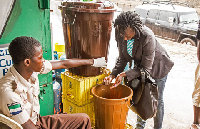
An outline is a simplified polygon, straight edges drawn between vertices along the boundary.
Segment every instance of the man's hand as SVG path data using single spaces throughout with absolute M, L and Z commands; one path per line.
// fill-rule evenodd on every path
M 105 85 L 109 85 L 115 77 L 112 75 L 109 76 L 104 78 L 104 81 Z
M 107 64 L 106 63 L 105 57 L 101 57 L 101 58 L 94 59 L 94 62 L 92 66 L 97 67 L 106 67 Z

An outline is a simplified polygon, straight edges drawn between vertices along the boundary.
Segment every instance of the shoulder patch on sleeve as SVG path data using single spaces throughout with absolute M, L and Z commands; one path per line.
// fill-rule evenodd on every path
M 17 103 L 19 102 L 15 102 L 11 104 L 7 104 L 9 111 L 11 115 L 16 115 L 22 112 L 22 109 L 21 104 Z

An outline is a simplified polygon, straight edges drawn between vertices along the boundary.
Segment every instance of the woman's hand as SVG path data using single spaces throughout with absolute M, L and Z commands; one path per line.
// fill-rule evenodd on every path
M 126 76 L 125 72 L 123 72 L 119 74 L 118 75 L 116 78 L 115 82 L 113 86 L 116 87 L 120 84 L 121 84 L 123 77 L 127 77 Z
M 109 76 L 104 78 L 104 81 L 105 85 L 109 85 L 115 77 L 112 75 Z

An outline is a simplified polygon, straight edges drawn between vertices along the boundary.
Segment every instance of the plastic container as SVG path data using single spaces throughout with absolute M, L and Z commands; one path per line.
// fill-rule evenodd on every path
M 129 107 L 130 107 L 130 100 L 132 97 L 133 93 L 131 89 L 131 88 L 128 87 L 120 84 L 118 87 L 114 88 L 110 88 L 113 84 L 108 85 L 110 86 L 103 85 L 99 85 L 95 87 L 92 88 L 92 91 L 91 91 L 94 96 L 94 100 L 95 118 L 95 128 L 98 129 L 124 129 L 126 124 L 126 119 Z
M 69 72 L 65 72 L 61 73 L 62 83 L 62 98 L 70 101 L 79 106 L 81 106 L 90 103 L 93 97 L 90 91 L 92 87 L 96 86 L 97 84 L 101 84 L 103 83 L 103 79 L 110 74 L 110 71 L 106 69 L 104 69 L 102 74 L 96 76 L 90 77 L 86 77 L 74 75 L 73 74 Z
M 58 55 L 58 59 L 60 59 L 61 56 L 65 54 L 65 45 L 61 45 L 57 43 L 55 45 L 55 51 L 56 51 Z
M 54 114 L 60 114 L 62 112 L 61 105 L 61 85 L 55 80 L 55 76 L 54 78 L 53 85 L 54 99 Z
M 75 104 L 74 103 L 69 101 L 66 99 L 62 99 L 63 105 L 63 113 L 70 113 L 68 114 L 77 113 L 86 113 L 90 118 L 92 127 L 94 127 L 95 123 L 95 116 L 94 107 L 94 103 L 92 102 L 82 106 L 79 106 Z
M 113 4 L 109 2 L 105 3 L 82 2 L 63 2 L 61 7 L 62 11 L 62 19 L 65 43 L 66 58 L 77 58 L 86 59 L 104 57 L 107 59 L 108 48 L 110 39 L 110 36 L 112 28 L 112 21 L 115 9 Z M 101 74 L 100 68 L 98 68 L 90 66 L 83 66 L 79 67 L 73 68 L 68 69 L 73 73 L 80 76 L 95 76 Z

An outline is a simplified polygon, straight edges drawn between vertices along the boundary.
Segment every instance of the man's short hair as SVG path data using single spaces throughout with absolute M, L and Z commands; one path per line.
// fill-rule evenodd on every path
M 25 60 L 26 59 L 30 59 L 34 56 L 35 52 L 35 47 L 37 47 L 41 46 L 40 42 L 32 37 L 22 36 L 21 37 L 17 37 L 13 40 L 12 41 L 9 46 L 9 52 L 12 58 L 14 64 L 19 64 L 20 62 Z

